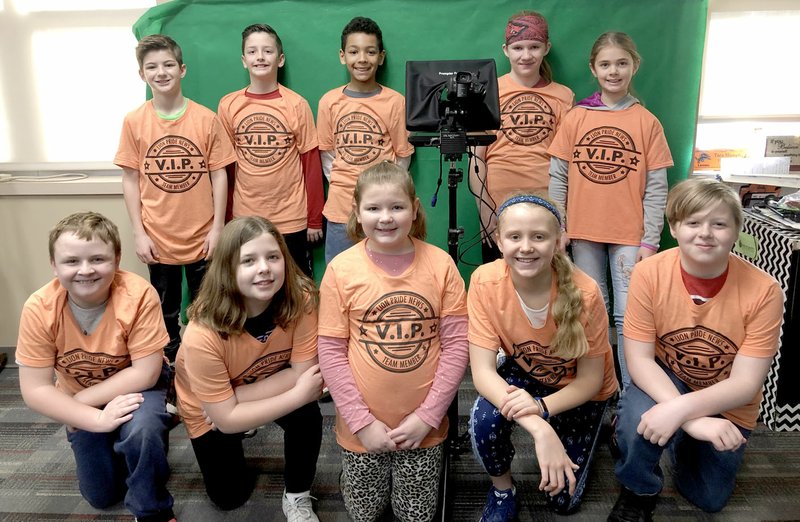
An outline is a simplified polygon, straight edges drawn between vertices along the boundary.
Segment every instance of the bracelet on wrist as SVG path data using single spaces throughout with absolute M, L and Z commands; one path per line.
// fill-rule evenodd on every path
M 534 401 L 539 411 L 539 416 L 543 418 L 544 418 L 544 411 L 542 406 L 539 401 L 538 401 L 534 399 Z
M 540 411 L 541 418 L 546 421 L 550 415 L 549 410 L 543 398 L 541 397 L 533 397 Z

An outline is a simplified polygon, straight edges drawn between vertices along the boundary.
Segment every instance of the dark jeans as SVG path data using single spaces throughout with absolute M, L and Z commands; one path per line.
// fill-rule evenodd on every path
M 570 496 L 566 487 L 557 495 L 542 494 L 550 508 L 560 514 L 568 514 L 576 511 L 580 504 L 588 476 L 588 472 L 596 449 L 603 417 L 609 401 L 589 401 L 572 409 L 551 417 L 549 422 L 558 436 L 571 460 L 580 467 L 575 473 L 576 483 L 574 494 Z M 486 399 L 479 395 L 471 412 L 470 419 L 470 431 L 474 452 L 483 465 L 485 470 L 492 476 L 500 476 L 510 470 L 515 451 L 511 438 L 516 423 L 505 418 L 495 406 Z M 497 372 L 507 383 L 526 390 L 531 396 L 546 397 L 559 389 L 543 385 L 523 371 L 513 359 L 507 357 L 498 367 Z
M 165 398 L 168 381 L 166 364 L 164 365 L 160 378 L 154 387 L 143 392 L 144 401 L 133 413 L 133 418 L 110 433 L 94 433 L 81 430 L 67 431 L 67 438 L 75 457 L 80 492 L 91 506 L 102 509 L 112 506 L 124 498 L 126 508 L 141 521 L 166 521 L 173 518 L 173 499 L 167 490 L 166 483 L 170 472 L 167 459 L 168 439 L 171 416 L 165 411 Z
M 190 440 L 202 474 L 208 496 L 220 509 L 227 510 L 235 509 L 245 503 L 250 496 L 255 484 L 255 471 L 247 467 L 242 443 L 243 434 L 225 434 L 213 429 L 202 436 Z M 322 418 L 318 404 L 316 400 L 274 421 L 284 430 L 284 479 L 286 491 L 290 493 L 298 493 L 310 490 L 316 471 L 316 464 L 320 449 L 322 436 Z
M 313 277 L 312 268 L 312 262 L 307 239 L 307 230 L 303 230 L 295 233 L 283 234 L 284 239 L 291 255 L 295 262 L 303 273 L 309 277 Z
M 616 476 L 623 486 L 638 495 L 656 495 L 662 490 L 664 477 L 659 463 L 663 452 L 667 450 L 673 469 L 673 477 L 676 488 L 684 497 L 704 511 L 717 512 L 724 507 L 734 490 L 736 475 L 742 462 L 746 444 L 741 445 L 736 451 L 717 451 L 710 442 L 696 440 L 679 428 L 664 448 L 652 443 L 636 432 L 643 413 L 655 406 L 655 401 L 633 383 L 627 387 L 620 400 L 616 429 L 617 439 L 622 456 L 616 464 Z M 680 393 L 684 394 L 692 391 L 687 385 L 678 379 L 673 372 L 661 365 Z M 737 426 L 745 439 L 749 437 L 750 431 Z
M 184 268 L 191 299 L 193 301 L 198 293 L 207 263 L 204 259 L 187 265 L 174 265 L 158 264 L 148 265 L 151 283 L 158 293 L 161 304 L 162 313 L 170 339 L 169 343 L 165 348 L 165 354 L 171 362 L 174 362 L 181 341 L 180 332 L 180 316 L 183 293 L 182 286 Z

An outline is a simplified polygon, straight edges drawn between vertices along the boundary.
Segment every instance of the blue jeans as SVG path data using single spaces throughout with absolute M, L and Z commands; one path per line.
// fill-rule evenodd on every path
M 580 504 L 598 440 L 603 417 L 609 401 L 590 401 L 550 418 L 550 424 L 558 436 L 570 458 L 580 468 L 575 472 L 576 484 L 574 495 L 570 496 L 566 488 L 553 497 L 545 493 L 544 496 L 551 509 L 560 514 L 568 514 L 576 511 Z M 478 396 L 470 415 L 470 432 L 474 453 L 490 476 L 500 476 L 509 471 L 515 454 L 515 450 L 511 440 L 511 435 L 516 423 L 506 419 L 494 405 L 482 396 Z M 533 396 L 546 397 L 559 389 L 544 385 L 528 375 L 512 358 L 506 358 L 497 369 L 498 374 L 508 383 L 525 390 Z
M 597 282 L 603 296 L 609 316 L 613 316 L 617 335 L 617 357 L 620 370 L 623 390 L 631 383 L 624 356 L 623 343 L 623 324 L 630 278 L 639 250 L 638 246 L 607 244 L 583 240 L 572 240 L 571 244 L 574 261 L 578 267 Z M 613 295 L 613 312 L 610 308 L 607 275 L 609 267 L 612 281 Z
M 354 245 L 354 243 L 348 236 L 346 232 L 346 223 L 337 223 L 328 221 L 326 226 L 325 249 L 325 260 L 328 265 L 335 256 Z
M 168 384 L 168 369 L 165 365 L 155 386 L 143 392 L 144 401 L 133 413 L 133 418 L 111 433 L 96 433 L 79 430 L 73 431 L 67 430 L 67 438 L 74 453 L 80 492 L 90 505 L 99 509 L 108 508 L 124 498 L 126 508 L 140 520 L 166 521 L 172 518 L 173 499 L 165 487 L 170 472 L 167 458 L 169 426 L 171 419 L 165 408 L 165 401 Z
M 706 512 L 718 512 L 724 507 L 734 490 L 736 474 L 742 462 L 745 448 L 744 444 L 735 451 L 717 451 L 710 442 L 696 440 L 679 428 L 664 448 L 653 444 L 637 433 L 637 427 L 643 414 L 655 405 L 655 401 L 632 383 L 620 399 L 616 429 L 617 439 L 622 456 L 616 464 L 615 473 L 622 485 L 637 495 L 656 495 L 662 490 L 664 478 L 659 462 L 663 451 L 667 450 L 671 463 L 674 482 L 677 490 L 692 503 Z M 692 390 L 665 367 L 664 370 L 681 393 L 688 393 Z M 750 430 L 738 427 L 745 438 L 749 437 Z

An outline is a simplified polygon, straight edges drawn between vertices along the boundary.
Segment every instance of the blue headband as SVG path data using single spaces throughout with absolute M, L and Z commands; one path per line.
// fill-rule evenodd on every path
M 500 207 L 497 213 L 498 217 L 510 206 L 521 203 L 529 203 L 543 207 L 552 213 L 556 218 L 560 226 L 562 222 L 560 214 L 556 207 L 546 200 L 540 197 L 532 195 L 521 195 L 519 196 L 515 196 L 505 201 Z

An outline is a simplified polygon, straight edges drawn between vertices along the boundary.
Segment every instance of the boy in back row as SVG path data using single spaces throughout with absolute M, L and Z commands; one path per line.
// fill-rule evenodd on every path
M 282 41 L 273 28 L 265 24 L 254 24 L 245 28 L 242 34 L 242 64 L 249 74 L 250 83 L 247 87 L 224 96 L 218 105 L 218 115 L 226 132 L 235 145 L 237 157 L 232 212 L 233 217 L 248 216 L 261 216 L 273 222 L 284 237 L 292 257 L 306 275 L 311 276 L 312 272 L 308 244 L 322 238 L 322 209 L 323 203 L 322 174 L 314 120 L 309 104 L 302 96 L 278 83 L 278 72 L 285 62 Z
M 324 172 L 330 183 L 324 214 L 327 219 L 325 258 L 327 264 L 337 255 L 354 244 L 346 234 L 346 224 L 352 208 L 354 190 L 359 174 L 369 167 L 386 160 L 395 162 L 407 171 L 414 148 L 408 141 L 408 133 L 405 129 L 405 99 L 401 94 L 376 82 L 376 75 L 385 58 L 381 28 L 372 19 L 356 16 L 344 27 L 341 38 L 340 62 L 347 67 L 350 77 L 349 84 L 329 91 L 320 99 L 317 115 L 317 128 Z
M 122 501 L 139 522 L 165 522 L 174 520 L 173 499 L 165 487 L 170 472 L 166 454 L 171 417 L 164 408 L 169 376 L 163 353 L 168 337 L 159 308 L 159 299 L 153 287 L 136 274 L 119 270 L 121 244 L 117 227 L 105 217 L 92 212 L 80 212 L 64 218 L 49 233 L 50 264 L 56 277 L 29 297 L 23 308 L 16 352 L 22 398 L 31 409 L 66 425 L 66 435 L 75 457 L 80 493 L 93 507 L 103 509 Z
M 224 130 L 211 110 L 183 96 L 180 82 L 186 73 L 181 50 L 175 41 L 163 34 L 143 37 L 136 49 L 140 76 L 152 90 L 153 98 L 126 116 L 114 162 L 123 169 L 122 181 L 124 198 L 134 233 L 137 258 L 148 265 L 151 282 L 158 292 L 169 338 L 165 353 L 173 363 L 181 340 L 179 319 L 182 300 L 183 269 L 192 299 L 196 296 L 209 258 L 212 254 L 224 224 L 227 195 L 227 179 L 225 167 L 235 160 L 234 150 Z

